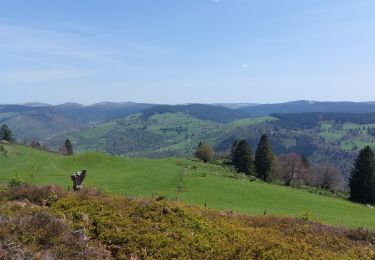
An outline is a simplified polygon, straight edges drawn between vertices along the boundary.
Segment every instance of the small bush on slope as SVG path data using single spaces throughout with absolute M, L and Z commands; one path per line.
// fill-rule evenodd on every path
M 45 208 L 28 203 L 20 206 L 18 201 L 0 202 L 0 242 L 0 253 L 9 253 L 9 249 L 4 249 L 10 242 L 14 244 L 13 248 L 24 248 L 24 252 L 33 252 L 33 256 L 37 257 L 47 251 L 57 258 L 102 258 L 109 257 L 108 252 L 115 258 L 151 258 L 164 259 L 177 258 L 200 259 L 252 259 L 259 258 L 280 259 L 319 258 L 330 259 L 357 258 L 370 259 L 375 257 L 375 232 L 337 228 L 296 219 L 267 216 L 252 217 L 231 212 L 221 212 L 189 206 L 179 203 L 162 200 L 144 199 L 135 200 L 122 197 L 107 196 L 96 192 L 88 191 L 77 193 L 70 193 L 54 202 L 51 207 Z M 89 238 L 89 242 L 73 234 L 78 230 L 84 230 Z

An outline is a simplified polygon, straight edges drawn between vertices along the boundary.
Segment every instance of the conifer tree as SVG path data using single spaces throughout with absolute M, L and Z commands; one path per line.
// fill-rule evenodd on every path
M 236 165 L 236 161 L 237 159 L 236 155 L 236 151 L 238 144 L 240 140 L 237 139 L 233 142 L 230 153 L 231 154 L 232 164 L 235 165 Z
M 66 151 L 66 155 L 73 155 L 74 151 L 73 153 L 73 147 L 71 141 L 68 139 L 67 138 L 64 145 L 66 150 L 64 151 Z
M 350 195 L 349 199 L 356 202 L 375 204 L 375 158 L 374 153 L 370 147 L 366 146 L 365 148 L 360 151 L 354 163 L 354 167 L 352 171 L 349 179 Z
M 10 128 L 5 124 L 0 127 L 0 140 L 4 140 L 10 142 L 14 141 L 13 140 L 13 134 Z
M 255 156 L 255 168 L 258 179 L 259 178 L 263 180 L 269 182 L 272 176 L 273 154 L 272 149 L 269 143 L 268 138 L 266 134 L 263 134 L 260 139 L 260 141 L 257 148 Z
M 248 175 L 252 173 L 253 173 L 253 157 L 251 149 L 246 141 L 247 140 L 238 140 L 240 141 L 235 141 L 235 142 L 232 147 L 232 162 L 237 171 L 242 172 Z

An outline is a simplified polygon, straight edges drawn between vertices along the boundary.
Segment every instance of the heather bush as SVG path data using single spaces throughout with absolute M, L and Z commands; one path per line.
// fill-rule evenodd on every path
M 19 201 L 0 202 L 0 215 L 7 214 L 0 221 L 0 259 L 5 259 L 11 255 L 19 254 L 21 259 L 47 257 L 61 259 L 170 259 L 174 258 L 183 259 L 359 259 L 371 259 L 375 257 L 375 232 L 363 229 L 353 230 L 346 228 L 333 227 L 310 221 L 312 217 L 299 218 L 268 216 L 248 216 L 231 211 L 223 212 L 190 206 L 177 202 L 167 200 L 149 199 L 133 199 L 117 196 L 104 195 L 94 190 L 90 190 L 79 192 L 72 192 L 60 197 L 49 207 L 42 207 L 26 203 L 24 207 L 16 205 Z
M 26 199 L 31 202 L 47 206 L 51 205 L 55 201 L 63 197 L 65 193 L 60 186 L 51 185 L 47 186 L 41 186 L 33 185 L 23 184 L 19 186 L 10 186 L 8 189 L 8 193 L 11 200 L 19 200 Z
M 355 258 L 360 256 L 371 257 L 375 256 L 375 249 L 370 240 L 349 236 L 339 228 L 326 229 L 325 225 L 308 222 L 313 218 L 309 216 L 304 219 L 284 218 L 269 216 L 252 217 L 231 212 L 220 212 L 188 206 L 181 203 L 164 200 L 148 199 L 137 200 L 110 196 L 98 196 L 91 198 L 77 199 L 80 194 L 71 194 L 52 205 L 51 212 L 58 216 L 65 216 L 74 228 L 87 228 L 90 237 L 95 240 L 99 240 L 112 254 L 116 258 L 151 258 L 162 259 L 179 258 L 202 259 L 214 258 L 229 259 L 238 259 L 269 258 L 273 259 L 294 258 Z M 321 227 L 320 231 L 316 226 Z

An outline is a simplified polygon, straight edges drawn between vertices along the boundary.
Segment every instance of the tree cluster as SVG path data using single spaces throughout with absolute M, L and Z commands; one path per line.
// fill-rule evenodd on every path
M 336 191 L 340 189 L 344 182 L 343 178 L 338 168 L 330 164 L 326 163 L 322 163 L 320 164 L 314 165 L 310 170 L 306 180 L 306 184 L 310 186 L 312 186 L 332 191 Z
M 269 182 L 272 177 L 273 165 L 273 161 L 274 157 L 271 146 L 268 139 L 267 135 L 263 134 L 260 139 L 254 156 L 250 146 L 246 140 L 236 140 L 233 144 L 231 150 L 232 162 L 237 171 L 250 175 L 250 174 L 255 175 L 259 178 L 265 181 Z

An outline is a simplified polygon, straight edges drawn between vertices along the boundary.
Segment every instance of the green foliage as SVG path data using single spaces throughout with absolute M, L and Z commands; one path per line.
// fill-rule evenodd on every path
M 358 202 L 363 203 L 375 204 L 375 158 L 374 153 L 371 148 L 367 146 L 359 152 L 358 156 L 354 163 L 354 167 L 351 173 L 349 181 L 350 191 L 350 200 Z
M 3 124 L 0 128 L 0 140 L 4 140 L 10 142 L 12 142 L 14 140 L 12 131 L 11 130 L 6 124 Z
M 316 220 L 316 219 L 311 211 L 303 211 L 302 213 L 301 211 L 300 218 L 300 219 L 307 222 L 311 222 Z
M 270 181 L 272 176 L 273 156 L 274 156 L 272 150 L 271 146 L 269 143 L 267 134 L 263 134 L 259 142 L 255 155 L 255 159 L 254 163 L 257 176 L 259 178 L 263 180 L 268 182 Z
M 24 184 L 24 182 L 22 178 L 20 177 L 18 173 L 16 173 L 10 180 L 8 184 L 11 187 L 18 187 Z
M 251 149 L 246 140 L 236 140 L 233 144 L 231 149 L 232 157 L 232 162 L 235 168 L 240 172 L 242 172 L 248 175 L 253 173 L 253 157 Z
M 8 156 L 8 152 L 3 145 L 0 145 L 0 155 L 4 157 L 7 157 Z
M 214 151 L 212 147 L 208 144 L 202 144 L 200 143 L 197 148 L 195 154 L 196 157 L 201 160 L 205 163 L 212 161 L 212 160 L 214 156 Z
M 68 139 L 66 139 L 64 144 L 66 152 L 66 155 L 73 155 L 73 146 L 70 140 Z

